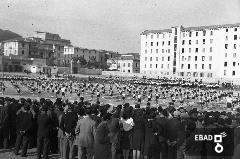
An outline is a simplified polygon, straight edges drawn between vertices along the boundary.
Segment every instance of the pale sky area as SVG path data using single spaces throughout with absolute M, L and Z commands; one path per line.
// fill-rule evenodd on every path
M 116 51 L 121 53 L 136 52 L 140 52 L 140 33 L 145 30 L 158 29 L 163 29 L 181 25 L 185 27 L 194 26 L 212 25 L 240 23 L 240 0 L 0 0 L 0 28 L 6 30 L 10 30 L 24 36 L 31 35 L 36 30 L 57 33 L 63 38 L 70 39 L 73 45 L 93 49 L 102 49 Z

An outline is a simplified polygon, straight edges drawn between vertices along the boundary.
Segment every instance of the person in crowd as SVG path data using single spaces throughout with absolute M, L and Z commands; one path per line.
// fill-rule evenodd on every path
M 112 117 L 109 123 L 109 131 L 110 131 L 109 135 L 111 143 L 111 149 L 112 159 L 116 159 L 120 158 L 119 154 L 120 148 L 120 131 L 121 127 L 120 120 L 119 121 L 120 114 L 117 109 L 116 109 L 114 113 L 113 112 Z
M 112 155 L 111 154 L 111 143 L 109 133 L 110 133 L 109 128 L 109 122 L 111 118 L 111 114 L 106 112 L 104 112 L 102 116 L 103 117 L 103 121 L 99 124 L 96 130 L 96 137 L 94 147 L 94 159 L 111 159 Z
M 144 115 L 144 110 L 142 109 L 140 109 L 140 105 L 138 104 L 137 104 L 133 113 L 133 121 L 134 125 L 132 137 L 132 143 L 133 155 L 133 159 L 140 159 L 141 156 L 143 156 L 144 146 L 145 129 L 146 123 L 146 119 Z
M 8 139 L 10 126 L 8 107 L 8 103 L 4 103 L 4 101 L 2 98 L 0 101 L 0 148 L 2 148 L 7 149 L 8 147 L 9 140 Z
M 39 159 L 44 158 L 42 159 L 48 159 L 49 150 L 50 142 L 50 134 L 53 122 L 51 118 L 48 114 L 47 112 L 49 107 L 48 107 L 47 103 L 42 106 L 41 111 L 37 119 L 38 128 L 37 137 L 37 158 Z M 43 157 L 42 156 L 43 154 Z
M 85 150 L 87 158 L 87 159 L 91 159 L 93 158 L 93 154 L 95 131 L 95 121 L 91 119 L 90 114 L 91 116 L 91 108 L 86 108 L 88 109 L 85 109 L 86 116 L 80 117 L 82 116 L 80 116 L 75 129 L 76 139 L 76 143 L 78 147 L 78 159 L 82 159 L 84 158 L 83 155 Z
M 124 159 L 128 159 L 129 157 L 129 155 L 131 147 L 131 135 L 134 124 L 133 119 L 131 117 L 130 111 L 130 107 L 128 106 L 124 108 L 123 113 L 121 119 L 122 128 L 120 141 L 121 143 L 121 148 L 123 151 L 123 155 Z
M 15 152 L 14 150 L 15 155 L 18 155 L 21 145 L 22 145 L 22 150 L 21 155 L 22 157 L 26 157 L 27 153 L 28 143 L 29 145 L 30 134 L 30 130 L 32 126 L 33 116 L 31 112 L 30 111 L 30 106 L 26 103 L 25 103 L 20 111 L 17 112 L 16 122 L 17 138 L 16 137 Z
M 60 130 L 61 128 L 64 134 L 64 144 L 63 149 L 64 147 L 63 154 L 64 155 L 63 159 L 73 159 L 74 157 L 74 146 L 75 132 L 75 128 L 77 124 L 78 118 L 77 114 L 78 113 L 74 112 L 74 108 L 72 104 L 70 103 L 68 103 L 67 108 L 68 108 L 66 114 L 63 115 L 60 125 Z

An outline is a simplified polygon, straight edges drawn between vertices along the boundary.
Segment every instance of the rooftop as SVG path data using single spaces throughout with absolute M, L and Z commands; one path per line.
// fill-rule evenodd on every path
M 213 29 L 224 28 L 239 27 L 240 25 L 240 23 L 236 23 L 234 24 L 230 24 L 216 25 L 204 26 L 192 27 L 188 27 L 186 28 L 182 27 L 182 30 L 185 31 L 190 31 L 194 30 L 198 31 L 203 30 L 209 30 Z M 163 33 L 166 32 L 171 33 L 172 31 L 172 29 L 163 29 L 161 30 L 146 30 L 140 34 L 142 35 L 146 35 L 150 33 L 157 34 Z

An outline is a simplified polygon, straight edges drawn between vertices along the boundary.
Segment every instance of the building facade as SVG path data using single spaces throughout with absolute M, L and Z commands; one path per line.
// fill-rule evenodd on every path
M 91 60 L 96 60 L 96 62 L 98 62 L 102 64 L 105 63 L 107 63 L 107 59 L 109 58 L 108 54 L 109 55 L 107 51 L 91 49 L 77 47 L 70 45 L 66 45 L 68 46 L 64 46 L 64 50 L 62 58 L 61 56 L 62 65 L 69 66 L 71 62 L 72 58 L 81 57 L 83 57 L 87 62 Z M 111 56 L 115 56 L 111 54 Z
M 6 56 L 11 56 L 9 55 L 17 56 L 28 57 L 29 55 L 29 43 L 26 39 L 22 38 L 15 38 L 15 39 L 4 41 L 2 45 L 3 45 L 3 54 Z
M 172 29 L 156 30 L 146 30 L 141 35 L 141 55 L 140 59 L 141 63 L 141 73 L 153 77 L 172 77 L 195 78 L 210 78 L 227 79 L 240 78 L 240 23 L 238 24 L 233 24 L 209 26 L 193 27 L 184 28 L 183 26 L 170 28 Z
M 121 55 L 120 59 L 118 61 L 118 67 L 120 72 L 125 73 L 140 73 L 140 61 L 137 57 L 136 59 L 135 56 L 130 54 L 124 54 L 126 55 Z

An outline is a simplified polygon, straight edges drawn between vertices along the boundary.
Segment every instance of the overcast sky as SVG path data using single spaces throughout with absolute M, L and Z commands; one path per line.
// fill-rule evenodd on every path
M 140 33 L 145 30 L 156 29 L 162 29 L 169 28 L 173 26 L 182 25 L 186 27 L 219 24 L 223 24 L 240 23 L 240 0 L 0 0 L 0 28 L 11 30 L 24 36 L 31 35 L 36 30 L 57 33 L 63 38 L 70 39 L 73 45 L 94 49 L 103 49 L 117 51 L 121 53 L 136 52 L 140 52 Z

